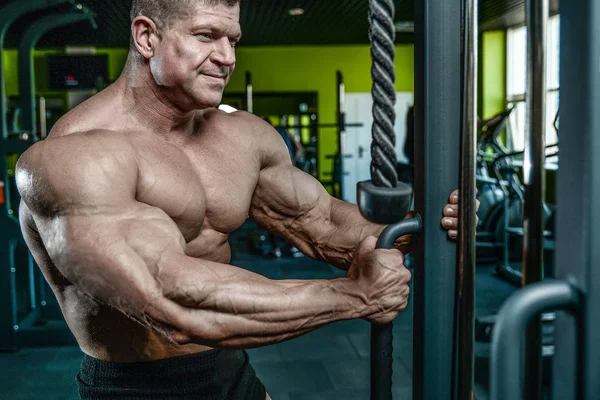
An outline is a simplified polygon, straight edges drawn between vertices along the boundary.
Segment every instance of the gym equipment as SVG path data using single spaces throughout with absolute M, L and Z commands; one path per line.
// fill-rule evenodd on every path
M 429 274 L 423 275 L 424 268 L 415 268 L 415 305 L 413 387 L 413 397 L 429 399 L 451 398 L 450 393 L 457 389 L 464 398 L 473 398 L 473 333 L 475 249 L 475 170 L 476 50 L 476 3 L 467 1 L 457 5 L 444 2 L 426 1 L 416 5 L 416 27 L 423 23 L 424 31 L 416 31 L 415 62 L 415 99 L 417 154 L 415 160 L 426 165 L 417 165 L 415 184 L 417 196 L 415 203 L 415 210 L 436 210 L 435 201 L 445 204 L 447 194 L 439 196 L 439 192 L 454 179 L 444 179 L 448 176 L 457 177 L 458 160 L 451 158 L 459 154 L 456 140 L 452 141 L 447 129 L 438 137 L 432 133 L 436 126 L 451 126 L 456 133 L 463 127 L 460 208 L 463 218 L 459 243 L 459 269 L 457 273 L 447 266 L 450 252 L 442 253 L 448 247 L 441 243 L 439 221 L 422 220 L 418 212 L 416 217 L 388 227 L 391 236 L 377 246 L 391 246 L 397 234 L 425 230 L 426 234 L 416 252 L 422 264 L 425 254 L 447 258 L 434 266 L 428 263 Z M 391 204 L 407 204 L 408 200 L 401 193 L 410 193 L 410 186 L 398 182 L 394 145 L 394 67 L 393 22 L 394 4 L 390 1 L 370 1 L 371 38 L 372 42 L 373 109 L 372 180 L 358 184 L 360 210 L 365 217 L 378 222 L 392 222 L 399 217 L 403 210 L 395 210 Z M 392 354 L 391 337 L 391 325 L 372 325 L 371 350 L 371 399 L 391 399 Z M 441 74 L 432 74 L 424 65 L 457 65 L 464 51 L 463 68 L 449 67 Z M 459 37 L 467 28 L 471 33 L 464 37 L 463 48 L 448 38 Z M 426 374 L 428 362 L 436 362 L 435 373 Z M 431 294 L 435 287 L 435 300 L 446 304 L 433 304 L 427 293 Z M 435 116 L 443 115 L 445 123 L 436 125 Z M 448 329 L 448 320 L 454 321 L 456 330 Z M 436 113 L 423 113 L 424 107 L 431 107 Z M 456 104 L 456 94 L 463 98 L 464 104 Z M 456 349 L 458 334 L 465 336 Z M 450 32 L 443 31 L 440 26 L 455 28 Z M 456 286 L 461 290 L 456 304 Z M 461 80 L 465 86 L 461 94 L 460 86 Z M 429 269 L 439 267 L 441 273 Z M 426 155 L 436 154 L 437 160 Z M 451 79 L 462 75 L 464 79 Z M 460 119 L 460 109 L 465 112 Z M 427 193 L 427 199 L 422 198 L 423 193 Z M 445 24 L 437 24 L 443 18 Z M 435 86 L 437 95 L 432 94 Z M 427 124 L 423 124 L 426 114 Z
M 523 260 L 522 265 L 523 277 L 522 284 L 525 288 L 510 297 L 500 309 L 492 339 L 492 343 L 491 398 L 530 399 L 541 399 L 543 394 L 542 389 L 542 325 L 539 313 L 549 308 L 555 308 L 559 306 L 576 306 L 578 299 L 577 291 L 565 282 L 540 282 L 544 277 L 543 253 L 544 247 L 544 226 L 545 222 L 543 193 L 545 177 L 545 101 L 546 91 L 545 58 L 548 14 L 548 0 L 526 0 L 527 35 L 527 116 L 528 126 L 526 130 L 523 177 L 524 191 L 523 220 Z M 522 359 L 520 340 L 525 330 L 526 344 L 523 368 L 525 372 L 522 382 L 520 374 Z M 507 376 L 518 374 L 515 379 L 502 388 L 498 387 L 498 376 L 502 379 L 503 372 Z
M 42 17 L 29 26 L 21 38 L 19 46 L 19 85 L 21 116 L 21 129 L 28 132 L 32 132 L 37 139 L 36 125 L 37 117 L 36 109 L 34 61 L 33 58 L 33 51 L 39 40 L 43 35 L 53 29 L 86 20 L 90 21 L 94 29 L 98 29 L 95 20 L 95 14 L 84 5 L 78 4 L 74 9 L 74 13 L 65 14 L 64 12 L 59 12 Z
M 370 36 L 372 41 L 373 115 L 373 141 L 371 147 L 372 156 L 371 173 L 372 181 L 357 183 L 358 203 L 362 215 L 373 222 L 390 224 L 381 235 L 377 243 L 377 248 L 392 248 L 395 240 L 404 234 L 420 232 L 421 228 L 421 216 L 402 221 L 408 210 L 412 194 L 410 186 L 397 181 L 394 122 L 395 89 L 394 84 L 395 75 L 394 70 L 394 25 L 393 21 L 394 5 L 390 0 L 370 1 Z M 371 324 L 371 400 L 392 399 L 392 323 L 384 324 Z
M 597 380 L 600 375 L 598 333 L 600 329 L 599 297 L 600 277 L 598 266 L 600 262 L 598 227 L 600 207 L 600 140 L 600 121 L 598 112 L 600 108 L 598 66 L 600 39 L 598 28 L 600 9 L 596 1 L 581 0 L 576 2 L 563 2 L 560 7 L 561 17 L 560 36 L 562 41 L 560 59 L 560 119 L 556 119 L 556 125 L 560 130 L 561 166 L 558 172 L 557 201 L 560 211 L 556 217 L 555 278 L 562 282 L 567 282 L 582 294 L 580 307 L 569 314 L 558 312 L 555 325 L 556 335 L 554 363 L 554 379 L 552 391 L 554 400 L 565 399 L 591 400 L 600 398 L 600 387 Z
M 464 34 L 462 42 L 463 71 L 462 122 L 461 147 L 459 222 L 458 231 L 457 300 L 456 304 L 457 316 L 456 325 L 458 364 L 455 376 L 457 391 L 457 397 L 461 399 L 474 399 L 474 375 L 475 363 L 474 340 L 475 310 L 476 225 L 476 157 L 478 72 L 478 0 L 462 0 L 461 5 L 463 12 L 461 19 L 462 30 Z
M 477 169 L 478 198 L 481 204 L 479 211 L 480 219 L 478 227 L 477 238 L 478 261 L 483 263 L 498 261 L 498 274 L 503 277 L 520 286 L 520 275 L 513 273 L 516 269 L 510 266 L 511 260 L 516 259 L 520 260 L 521 240 L 515 240 L 523 236 L 522 223 L 523 213 L 524 191 L 518 168 L 522 163 L 517 160 L 524 155 L 523 151 L 511 152 L 503 145 L 499 137 L 512 111 L 511 108 L 496 115 L 490 119 L 481 123 L 481 132 L 478 144 Z M 553 235 L 549 221 L 552 211 L 548 205 L 544 203 L 544 221 L 547 253 L 551 255 L 553 246 L 552 239 Z M 558 144 L 546 146 L 547 149 L 557 148 Z M 555 152 L 547 156 L 553 156 L 559 154 Z
M 564 309 L 576 312 L 582 303 L 582 296 L 576 288 L 564 281 L 547 281 L 533 283 L 514 294 L 505 302 L 499 312 L 492 344 L 490 379 L 490 399 L 496 400 L 503 399 L 541 399 L 541 350 L 539 345 L 541 338 L 535 343 L 528 342 L 526 351 L 536 357 L 533 361 L 533 365 L 539 365 L 538 375 L 531 376 L 538 382 L 522 382 L 521 377 L 523 373 L 521 347 L 521 339 L 525 330 L 531 329 L 529 324 L 545 309 Z M 524 374 L 529 375 L 526 370 Z
M 415 210 L 423 216 L 423 232 L 415 241 L 413 283 L 413 398 L 421 400 L 452 399 L 456 394 L 458 357 L 455 324 L 457 320 L 457 244 L 449 239 L 440 225 L 439 216 L 451 190 L 456 189 L 459 181 L 460 150 L 459 135 L 461 131 L 463 105 L 460 100 L 463 96 L 462 85 L 465 79 L 462 67 L 463 10 L 468 11 L 460 1 L 432 0 L 414 2 L 415 18 L 414 36 L 415 44 L 415 86 L 414 108 L 415 114 L 415 166 L 414 170 Z
M 517 286 L 521 286 L 522 276 L 520 269 L 514 267 L 510 261 L 516 258 L 520 260 L 524 234 L 523 209 L 525 195 L 522 188 L 514 160 L 502 167 L 498 167 L 499 163 L 506 159 L 522 156 L 525 152 L 516 152 L 498 156 L 494 164 L 494 169 L 498 171 L 498 174 L 502 174 L 505 181 L 510 182 L 503 204 L 503 222 L 497 226 L 495 234 L 496 240 L 502 239 L 503 257 L 496 265 L 496 274 Z M 554 248 L 553 231 L 549 222 L 552 212 L 544 201 L 542 205 L 543 215 L 543 249 L 545 253 L 546 264 L 551 265 L 552 256 Z M 510 256 L 515 253 L 517 257 Z
M 477 148 L 476 181 L 478 189 L 477 198 L 480 202 L 479 213 L 480 218 L 477 230 L 477 257 L 479 262 L 494 261 L 500 258 L 500 246 L 504 243 L 497 241 L 496 226 L 498 225 L 506 190 L 498 177 L 493 175 L 488 162 L 489 158 L 501 152 L 504 148 L 499 138 L 512 111 L 509 109 L 498 114 L 489 119 L 479 123 L 480 133 Z
M 253 105 L 253 87 L 252 83 L 251 74 L 249 71 L 246 71 L 246 86 L 245 84 L 246 92 L 246 100 L 247 110 L 249 113 L 253 113 L 254 106 Z
M 334 197 L 341 198 L 343 191 L 342 183 L 343 165 L 343 158 L 353 157 L 350 155 L 342 155 L 341 150 L 342 139 L 346 133 L 346 128 L 351 127 L 362 127 L 363 123 L 346 123 L 346 116 L 345 86 L 342 72 L 338 70 L 336 74 L 337 114 L 337 122 L 334 124 L 323 124 L 322 126 L 326 128 L 337 128 L 336 143 L 336 152 L 332 155 L 326 155 L 326 159 L 332 160 L 332 171 L 322 174 L 331 178 L 330 181 L 321 182 L 325 185 L 329 187 Z
M 25 346 L 74 344 L 75 340 L 64 322 L 55 324 L 49 321 L 62 320 L 58 307 L 48 307 L 48 303 L 54 296 L 46 297 L 47 285 L 35 263 L 24 242 L 19 225 L 18 216 L 19 197 L 14 180 L 15 165 L 18 158 L 37 138 L 35 127 L 35 104 L 34 97 L 28 97 L 21 108 L 21 115 L 25 116 L 22 122 L 28 129 L 17 132 L 9 132 L 7 122 L 4 69 L 0 68 L 0 184 L 1 195 L 0 230 L 0 308 L 0 350 L 15 350 Z M 50 17 L 44 17 L 31 25 L 21 39 L 20 70 L 21 96 L 31 96 L 33 85 L 31 50 L 39 37 L 51 28 L 71 23 L 83 19 L 93 20 L 93 15 L 81 4 L 73 0 L 33 0 L 27 1 L 13 1 L 0 7 L 0 66 L 2 59 L 5 33 L 13 22 L 23 15 L 64 5 L 72 5 L 72 13 L 57 13 Z

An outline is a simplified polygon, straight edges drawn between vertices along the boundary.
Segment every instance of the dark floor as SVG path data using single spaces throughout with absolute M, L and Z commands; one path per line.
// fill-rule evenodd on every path
M 249 350 L 253 366 L 274 400 L 368 399 L 369 371 L 369 324 L 361 319 L 335 323 L 293 340 L 275 345 Z M 0 400 L 77 399 L 75 380 L 82 354 L 77 347 L 25 348 L 15 353 L 0 353 Z M 249 269 L 274 279 L 285 279 L 332 278 L 344 275 L 328 265 L 303 258 L 284 257 L 278 261 L 249 254 L 245 241 L 248 225 L 231 237 L 234 250 L 233 264 Z M 394 322 L 394 363 L 393 396 L 395 400 L 411 399 L 412 359 L 412 307 L 409 306 Z M 505 298 L 516 289 L 508 284 L 493 277 L 491 268 L 479 267 L 477 271 L 477 316 L 486 315 L 494 312 Z M 485 343 L 476 343 L 476 399 L 487 400 L 487 369 L 489 345 Z

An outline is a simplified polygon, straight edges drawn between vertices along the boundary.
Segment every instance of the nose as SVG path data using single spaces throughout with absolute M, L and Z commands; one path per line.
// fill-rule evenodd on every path
M 213 62 L 217 63 L 224 66 L 230 67 L 234 65 L 236 61 L 235 51 L 233 46 L 231 45 L 230 40 L 226 37 L 224 37 L 215 42 L 215 50 L 213 53 Z

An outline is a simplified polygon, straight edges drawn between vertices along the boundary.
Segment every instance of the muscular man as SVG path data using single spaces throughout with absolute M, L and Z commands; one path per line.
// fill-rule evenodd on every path
M 81 398 L 143 398 L 262 399 L 269 398 L 249 363 L 245 349 L 292 339 L 334 321 L 360 318 L 377 323 L 390 322 L 406 306 L 410 273 L 404 268 L 402 252 L 409 250 L 406 240 L 393 250 L 374 250 L 376 238 L 384 227 L 364 221 L 356 207 L 331 197 L 314 178 L 292 167 L 288 151 L 279 134 L 263 120 L 242 111 L 228 114 L 215 109 L 235 67 L 235 43 L 241 38 L 237 0 L 133 0 L 131 48 L 124 71 L 115 83 L 66 114 L 55 126 L 48 139 L 31 147 L 20 159 L 17 173 L 18 187 L 22 197 L 20 219 L 26 241 L 58 299 L 65 318 L 85 356 L 77 378 Z M 243 224 L 249 216 L 294 244 L 307 255 L 347 270 L 347 277 L 330 280 L 272 280 L 231 265 L 228 234 Z M 450 237 L 456 237 L 456 192 L 445 209 Z

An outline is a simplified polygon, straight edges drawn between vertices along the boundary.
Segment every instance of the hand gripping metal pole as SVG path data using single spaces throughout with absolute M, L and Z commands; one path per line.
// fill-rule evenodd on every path
M 394 40 L 395 36 L 394 17 L 394 4 L 392 0 L 370 0 L 370 29 L 373 85 L 372 89 L 373 105 L 372 111 L 373 115 L 372 135 L 373 139 L 371 150 L 372 155 L 371 172 L 372 181 L 375 186 L 390 188 L 397 186 L 397 180 L 394 125 L 395 121 L 395 68 L 394 63 L 395 53 Z M 371 324 L 371 400 L 391 400 L 392 376 L 393 372 L 392 368 L 393 336 L 392 331 L 393 323 L 383 325 Z M 393 243 L 386 243 L 390 249 Z
M 492 337 L 490 368 L 490 400 L 517 400 L 524 399 L 523 386 L 524 382 L 522 364 L 523 350 L 522 341 L 527 325 L 531 319 L 546 310 L 560 308 L 574 310 L 582 304 L 580 292 L 567 282 L 547 280 L 529 285 L 515 293 L 504 302 L 498 314 Z

